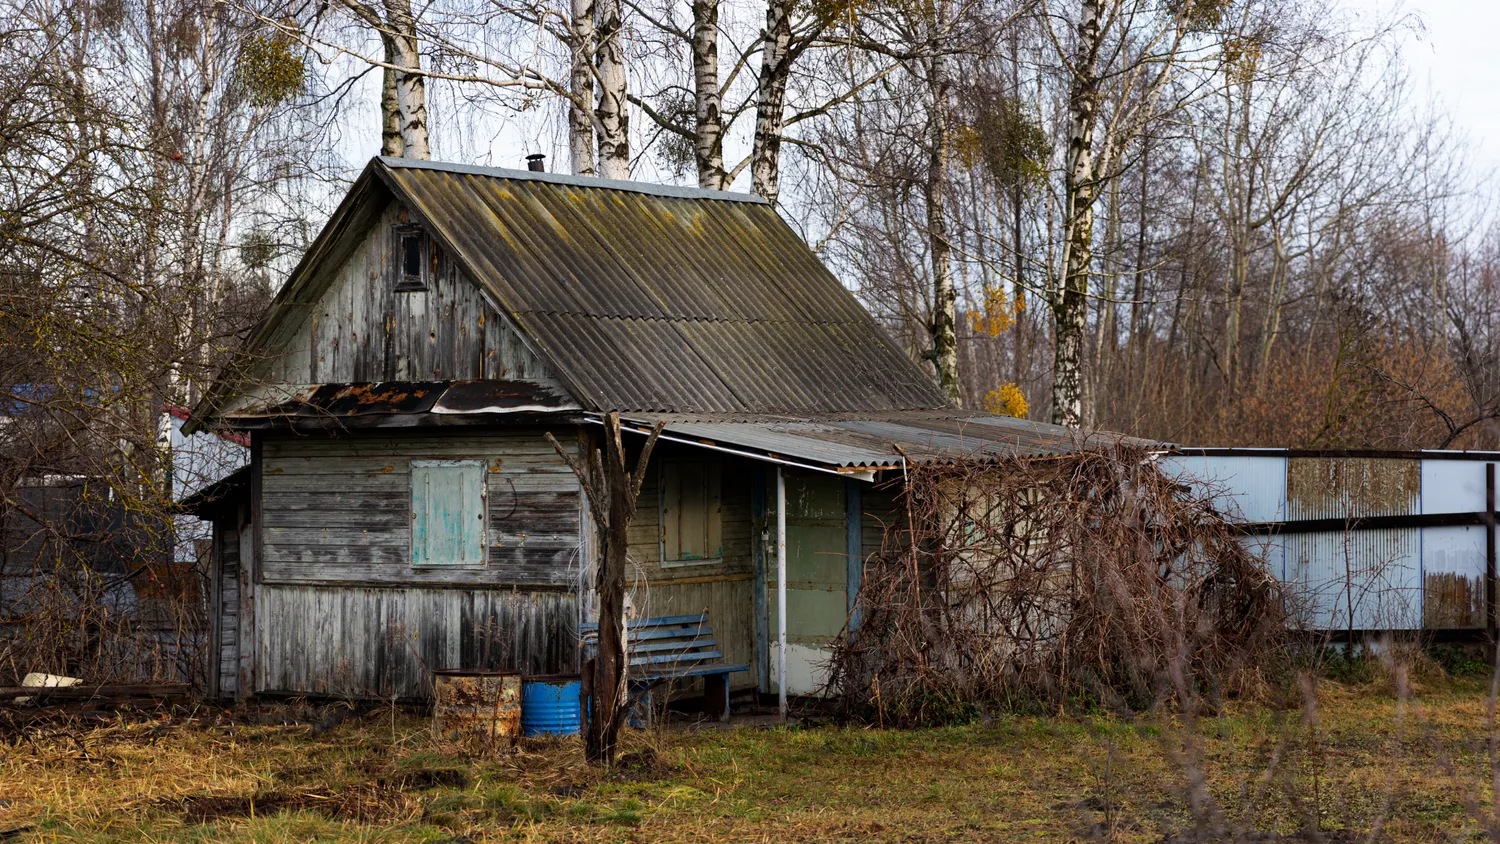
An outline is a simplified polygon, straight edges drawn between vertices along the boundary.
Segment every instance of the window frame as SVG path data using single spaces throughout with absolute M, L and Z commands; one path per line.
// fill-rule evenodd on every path
M 696 567 L 722 564 L 724 560 L 723 544 L 723 464 L 719 461 L 702 459 L 670 458 L 659 463 L 657 474 L 657 505 L 658 563 L 663 569 Z M 718 534 L 719 540 L 718 555 L 699 558 L 688 558 L 669 560 L 667 556 L 667 473 L 670 467 L 680 467 L 684 465 L 699 465 L 713 468 L 718 477 L 719 489 L 716 512 L 710 516 L 719 520 Z M 679 492 L 679 508 L 682 497 Z M 705 519 L 705 531 L 709 525 Z M 705 540 L 709 539 L 710 533 L 705 535 Z
M 408 508 L 411 515 L 408 526 L 408 566 L 415 570 L 483 570 L 488 568 L 490 552 L 490 543 L 488 495 L 488 461 L 483 458 L 423 458 L 409 460 L 408 473 Z M 479 560 L 475 562 L 419 562 L 417 558 L 417 533 L 416 526 L 418 518 L 416 483 L 419 469 L 463 468 L 477 468 L 479 472 Z
M 394 246 L 393 270 L 394 282 L 391 290 L 398 293 L 423 292 L 428 291 L 431 259 L 430 239 L 422 226 L 414 223 L 404 223 L 393 226 Z M 419 271 L 417 275 L 409 275 L 406 271 L 406 242 L 409 237 L 418 239 Z

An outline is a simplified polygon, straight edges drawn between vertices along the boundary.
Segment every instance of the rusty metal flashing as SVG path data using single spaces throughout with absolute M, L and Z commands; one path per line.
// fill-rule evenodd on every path
M 565 396 L 536 382 L 513 380 L 468 380 L 464 381 L 383 382 L 332 383 L 313 386 L 275 404 L 238 410 L 226 416 L 238 423 L 261 419 L 314 418 L 342 418 L 364 416 L 438 414 L 457 415 L 511 413 L 546 413 L 576 411 L 580 408 Z

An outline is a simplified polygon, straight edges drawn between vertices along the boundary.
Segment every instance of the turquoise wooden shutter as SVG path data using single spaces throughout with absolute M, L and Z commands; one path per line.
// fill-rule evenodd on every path
M 485 561 L 485 463 L 481 460 L 413 460 L 411 464 L 411 507 L 412 511 L 411 558 L 413 566 L 454 565 L 483 565 Z

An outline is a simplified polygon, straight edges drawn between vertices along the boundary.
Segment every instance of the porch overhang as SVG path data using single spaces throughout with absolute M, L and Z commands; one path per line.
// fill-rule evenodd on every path
M 1065 427 L 979 412 L 953 410 L 892 412 L 887 414 L 833 415 L 818 418 L 792 417 L 740 418 L 627 413 L 622 419 L 625 429 L 647 434 L 657 422 L 665 422 L 662 438 L 775 463 L 874 481 L 878 472 L 899 469 L 909 463 L 935 463 L 1054 457 L 1122 444 L 1153 450 L 1164 448 L 1165 444 L 1105 432 L 1087 433 Z M 599 414 L 589 414 L 592 421 L 603 421 Z

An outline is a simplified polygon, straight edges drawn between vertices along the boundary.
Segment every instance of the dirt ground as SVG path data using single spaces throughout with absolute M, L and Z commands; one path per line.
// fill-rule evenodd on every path
M 1173 717 L 1004 717 L 964 727 L 903 731 L 825 727 L 631 731 L 619 767 L 606 773 L 585 765 L 578 740 L 538 741 L 494 748 L 433 733 L 429 720 L 384 709 L 353 717 L 292 712 L 139 714 L 103 722 L 42 722 L 0 733 L 0 841 L 614 841 L 1091 841 L 1292 840 L 1493 841 L 1489 700 L 1481 680 L 1419 691 L 1405 702 L 1377 687 L 1320 686 L 1314 706 L 1242 705 L 1190 726 Z

